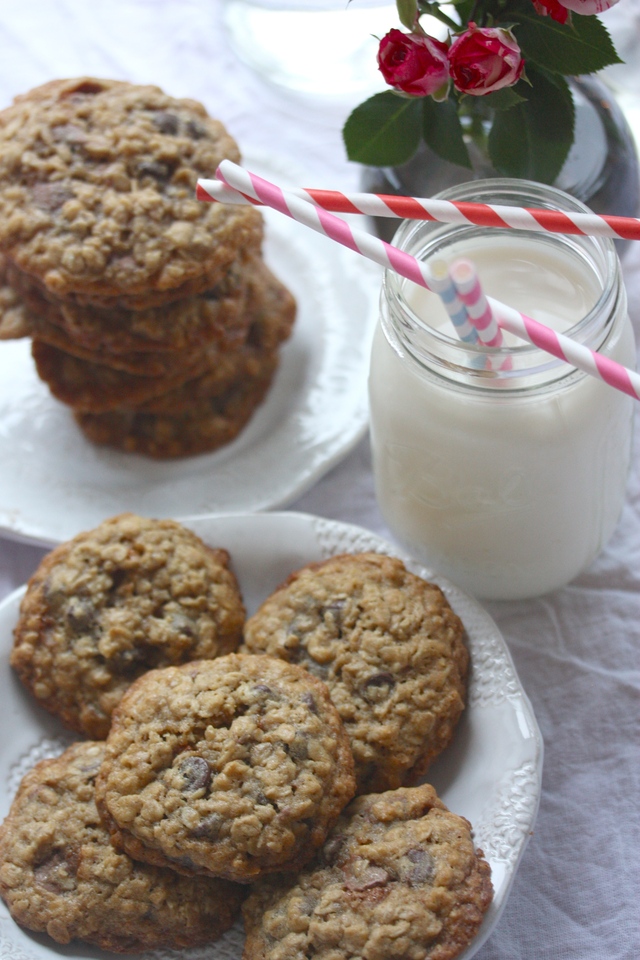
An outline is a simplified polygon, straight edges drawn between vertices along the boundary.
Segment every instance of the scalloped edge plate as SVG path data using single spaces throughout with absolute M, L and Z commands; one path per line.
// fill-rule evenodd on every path
M 79 529 L 91 529 L 105 517 L 129 509 L 141 515 L 184 517 L 184 505 L 189 504 L 189 516 L 256 511 L 288 505 L 352 450 L 368 428 L 367 385 L 370 345 L 377 317 L 382 268 L 273 210 L 263 208 L 266 231 L 264 259 L 297 299 L 298 313 L 292 336 L 282 348 L 281 363 L 271 390 L 239 437 L 214 453 L 162 462 L 97 446 L 84 438 L 67 407 L 53 398 L 34 370 L 28 340 L 0 342 L 0 482 L 0 535 L 47 545 L 70 538 Z M 247 154 L 246 166 L 285 185 L 300 183 L 303 176 L 274 157 Z
M 491 865 L 494 897 L 478 936 L 460 956 L 460 960 L 470 960 L 492 932 L 506 903 L 521 858 L 534 826 L 541 792 L 543 742 L 533 711 L 516 673 L 512 660 L 498 627 L 480 604 L 448 581 L 416 563 L 391 544 L 363 528 L 300 513 L 286 512 L 205 517 L 185 523 L 208 543 L 228 550 L 250 614 L 291 572 L 308 563 L 344 552 L 374 551 L 399 556 L 413 572 L 439 584 L 465 625 L 471 657 L 471 671 L 467 706 L 453 742 L 430 768 L 428 779 L 451 810 L 466 817 L 473 826 L 475 840 Z M 60 752 L 73 738 L 31 699 L 6 663 L 23 588 L 19 588 L 0 604 L 0 640 L 4 648 L 4 668 L 0 676 L 0 703 L 3 730 L 12 732 L 0 743 L 0 817 L 5 817 L 22 776 L 37 760 Z M 0 960 L 53 960 L 62 956 L 86 959 L 113 956 L 81 944 L 61 948 L 46 938 L 23 930 L 12 921 L 4 904 L 0 900 Z M 144 954 L 141 960 L 166 960 L 170 957 L 198 960 L 241 960 L 243 930 L 239 923 L 212 946 L 179 952 L 161 951 Z

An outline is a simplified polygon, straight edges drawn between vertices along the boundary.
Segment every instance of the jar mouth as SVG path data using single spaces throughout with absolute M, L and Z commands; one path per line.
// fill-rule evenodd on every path
M 563 377 L 581 377 L 585 375 L 567 363 L 524 341 L 505 347 L 490 347 L 462 342 L 454 332 L 432 326 L 416 312 L 407 294 L 416 286 L 388 267 L 384 272 L 382 296 L 389 306 L 397 304 L 396 314 L 403 344 L 421 364 L 440 369 L 449 377 L 470 376 L 478 385 L 489 386 L 498 381 L 502 387 L 516 387 L 525 375 L 529 385 Z M 600 292 L 592 306 L 583 317 L 563 331 L 566 336 L 593 349 L 599 349 L 606 340 L 624 296 L 619 262 L 613 241 L 607 238 L 502 227 L 482 227 L 469 223 L 455 224 L 426 221 L 406 220 L 401 223 L 393 237 L 393 244 L 423 261 L 437 256 L 439 249 L 482 236 L 486 238 L 488 230 L 496 237 L 521 238 L 549 245 L 583 263 L 598 280 Z M 554 187 L 517 179 L 471 180 L 435 194 L 434 199 L 560 210 L 572 213 L 593 213 L 584 203 Z

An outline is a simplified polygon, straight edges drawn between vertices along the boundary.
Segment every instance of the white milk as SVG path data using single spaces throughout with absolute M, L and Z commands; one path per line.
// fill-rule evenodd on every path
M 512 351 L 515 370 L 507 381 L 478 369 L 478 357 L 459 344 L 437 297 L 388 274 L 382 300 L 382 319 L 373 342 L 370 379 L 371 430 L 377 498 L 383 516 L 397 539 L 417 558 L 479 598 L 512 599 L 539 595 L 569 582 L 592 561 L 614 530 L 623 504 L 629 463 L 634 401 L 618 391 L 527 346 Z M 588 333 L 579 334 L 585 342 L 628 366 L 635 366 L 635 347 L 617 262 L 607 241 L 586 240 L 586 248 L 604 246 L 606 255 L 592 263 L 571 245 L 536 235 L 456 232 L 449 249 L 446 243 L 438 245 L 437 257 L 465 254 L 476 262 L 485 292 L 558 329 L 567 330 L 591 311 Z M 415 254 L 415 235 L 402 246 Z M 407 227 L 404 236 L 426 228 Z M 609 299 L 599 295 L 611 287 Z
M 596 276 L 586 271 L 561 251 L 549 249 L 544 245 L 544 237 L 526 241 L 514 231 L 511 236 L 500 235 L 483 244 L 455 243 L 448 248 L 445 259 L 449 264 L 459 257 L 471 257 L 476 267 L 484 294 L 513 307 L 560 332 L 564 332 L 580 320 L 591 310 L 599 296 L 601 288 Z M 406 290 L 407 301 L 416 312 L 433 327 L 454 336 L 454 329 L 438 296 L 412 283 Z M 505 343 L 512 345 L 523 342 L 505 332 Z

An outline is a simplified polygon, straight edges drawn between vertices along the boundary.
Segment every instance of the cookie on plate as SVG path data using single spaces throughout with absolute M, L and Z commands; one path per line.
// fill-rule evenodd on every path
M 222 657 L 146 673 L 130 688 L 115 711 L 96 788 L 97 807 L 115 845 L 136 858 L 189 873 L 202 873 L 247 883 L 273 871 L 297 869 L 311 858 L 354 793 L 353 761 L 344 729 L 324 685 L 301 668 L 270 657 L 232 654 Z
M 60 300 L 0 256 L 0 280 L 18 296 L 28 312 L 31 329 L 27 335 L 33 335 L 86 359 L 96 359 L 96 354 L 109 357 L 112 364 L 125 364 L 130 357 L 135 358 L 135 366 L 121 366 L 131 372 L 140 372 L 144 360 L 149 365 L 178 353 L 200 348 L 211 343 L 234 344 L 243 341 L 248 325 L 244 313 L 248 279 L 266 268 L 258 256 L 245 257 L 241 255 L 234 261 L 223 278 L 213 287 L 201 293 L 158 306 L 135 311 L 96 304 L 85 306 Z M 151 365 L 147 372 L 155 376 L 155 369 Z M 159 372 L 167 372 L 164 366 Z
M 44 932 L 62 945 L 77 939 L 117 953 L 132 953 L 159 948 L 178 949 L 211 943 L 233 924 L 246 888 L 210 877 L 184 877 L 173 871 L 137 862 L 114 849 L 96 811 L 93 785 L 105 750 L 102 742 L 85 741 L 72 746 L 59 758 L 41 761 L 25 777 L 5 821 L 0 828 L 0 893 L 16 922 L 33 931 Z
M 55 397 L 82 413 L 100 413 L 133 408 L 141 412 L 164 412 L 173 414 L 195 408 L 199 400 L 220 395 L 226 390 L 246 383 L 260 374 L 263 360 L 270 364 L 273 353 L 290 334 L 295 314 L 295 304 L 292 296 L 264 265 L 251 279 L 245 309 L 246 323 L 244 340 L 236 343 L 214 342 L 201 348 L 160 355 L 165 362 L 165 373 L 159 377 L 149 370 L 149 353 L 141 354 L 140 370 L 133 370 L 133 353 L 129 358 L 129 370 L 124 370 L 118 358 L 113 362 L 111 354 L 98 353 L 80 358 L 74 350 L 62 349 L 34 335 L 32 353 L 40 378 L 46 382 Z M 175 406 L 173 393 L 183 387 L 180 402 Z M 194 391 L 196 377 L 203 380 Z
M 338 960 L 362 960 L 450 960 L 460 954 L 476 935 L 492 899 L 490 868 L 481 851 L 475 851 L 469 821 L 448 811 L 430 785 L 359 797 L 345 810 L 316 860 L 297 877 L 283 877 L 258 882 L 243 907 L 247 936 L 243 960 Z
M 208 398 L 198 398 L 187 410 L 170 413 L 156 413 L 138 409 L 127 409 L 96 413 L 74 411 L 75 420 L 87 438 L 95 443 L 157 459 L 169 459 L 213 452 L 237 437 L 253 416 L 268 392 L 279 362 L 278 354 L 274 354 L 262 363 L 257 373 L 244 376 L 242 380 L 221 393 Z
M 240 641 L 245 612 L 241 594 L 226 551 L 208 547 L 199 537 L 175 521 L 150 519 L 123 513 L 55 548 L 43 560 L 28 584 L 21 606 L 10 659 L 21 680 L 43 706 L 71 728 L 94 739 L 104 739 L 109 729 L 113 709 L 131 683 L 146 670 L 196 659 L 211 658 L 233 651 Z
M 141 310 L 207 290 L 221 280 L 241 252 L 259 254 L 263 233 L 262 215 L 254 208 L 200 203 L 194 198 L 197 178 L 214 176 L 218 165 L 224 157 L 239 162 L 238 146 L 220 122 L 210 117 L 203 106 L 194 100 L 173 98 L 155 86 L 88 77 L 48 82 L 16 98 L 0 115 L 0 249 L 14 266 L 59 298 Z
M 359 793 L 381 791 L 416 781 L 450 741 L 464 705 L 468 659 L 462 624 L 439 587 L 409 572 L 399 559 L 372 553 L 343 554 L 321 563 L 311 564 L 292 574 L 261 606 L 245 625 L 243 650 L 275 656 L 301 665 L 325 682 L 347 730 L 354 755 Z
M 38 375 L 48 386 L 53 396 L 78 411 L 102 413 L 128 405 L 137 405 L 165 392 L 172 390 L 205 371 L 209 362 L 208 350 L 204 350 L 188 358 L 190 364 L 183 366 L 177 364 L 172 372 L 160 377 L 140 375 L 121 370 L 103 363 L 79 358 L 35 337 L 32 341 L 31 351 Z M 216 358 L 219 351 L 213 347 Z

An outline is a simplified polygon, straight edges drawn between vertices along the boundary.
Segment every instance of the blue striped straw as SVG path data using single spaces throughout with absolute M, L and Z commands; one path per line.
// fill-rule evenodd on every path
M 499 327 L 483 291 L 477 271 L 473 262 L 465 258 L 460 258 L 453 263 L 449 269 L 449 276 L 458 296 L 467 311 L 467 318 L 477 331 L 477 335 L 481 343 L 490 347 L 502 347 L 504 343 L 502 331 Z M 502 359 L 498 357 L 488 356 L 486 360 L 487 369 L 496 370 L 507 370 L 512 369 L 512 358 L 508 356 Z
M 470 320 L 468 311 L 466 306 L 460 298 L 453 283 L 447 264 L 444 260 L 439 259 L 429 262 L 431 289 L 438 294 L 460 339 L 467 343 L 477 343 L 479 338 L 477 330 Z

